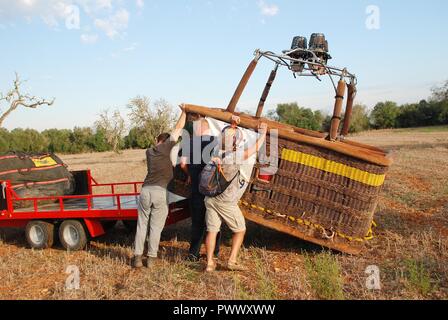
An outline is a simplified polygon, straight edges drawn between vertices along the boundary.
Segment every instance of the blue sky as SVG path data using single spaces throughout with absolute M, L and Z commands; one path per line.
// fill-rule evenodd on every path
M 330 65 L 345 66 L 357 75 L 359 84 L 357 101 L 372 107 L 376 101 L 392 100 L 402 103 L 418 101 L 428 96 L 432 87 L 448 79 L 447 0 L 411 1 L 386 0 L 314 1 L 247 0 L 233 1 L 78 0 L 24 0 L 12 1 L 0 0 L 0 35 L 2 42 L 0 53 L 0 91 L 4 92 L 10 87 L 16 70 L 26 81 L 26 91 L 39 96 L 56 98 L 56 105 L 35 110 L 19 110 L 4 123 L 7 128 L 28 127 L 41 130 L 47 128 L 71 128 L 75 126 L 92 126 L 100 110 L 119 108 L 125 114 L 128 100 L 137 95 L 147 95 L 153 100 L 163 98 L 175 105 L 182 102 L 225 108 L 256 47 L 279 52 L 289 48 L 293 36 L 322 32 L 326 34 L 333 58 Z M 277 103 L 298 101 L 300 105 L 328 112 L 332 109 L 334 92 L 328 80 L 320 82 L 310 78 L 293 79 L 290 73 L 283 69 L 274 85 L 266 108 L 274 108 Z M 255 109 L 272 64 L 267 60 L 260 63 L 237 107 L 246 110 Z M 365 24 L 370 15 L 365 10 L 371 4 L 379 9 L 379 29 L 368 29 Z M 77 25 L 77 11 L 80 19 Z

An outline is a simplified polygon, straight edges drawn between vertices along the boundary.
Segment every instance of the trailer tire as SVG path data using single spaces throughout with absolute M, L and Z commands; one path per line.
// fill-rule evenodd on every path
M 54 240 L 54 224 L 47 222 L 38 220 L 34 220 L 29 222 L 28 223 L 25 230 L 26 239 L 28 243 L 31 248 L 40 250 L 50 248 L 53 246 Z
M 106 220 L 101 222 L 103 227 L 104 231 L 107 232 L 113 231 L 117 223 L 117 221 L 113 220 Z
M 87 243 L 87 235 L 85 229 L 83 225 L 80 221 L 76 220 L 66 220 L 60 225 L 59 230 L 59 239 L 61 244 L 66 250 L 71 251 L 78 251 L 84 249 Z
M 137 221 L 135 220 L 124 220 L 122 221 L 124 225 L 128 231 L 129 232 L 135 232 L 137 227 Z

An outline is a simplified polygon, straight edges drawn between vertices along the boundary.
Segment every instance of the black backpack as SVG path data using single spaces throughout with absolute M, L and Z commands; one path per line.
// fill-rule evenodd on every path
M 199 180 L 199 191 L 202 195 L 210 197 L 215 197 L 223 193 L 229 186 L 233 181 L 239 174 L 239 170 L 234 174 L 231 179 L 225 176 L 221 165 L 213 163 L 210 163 L 205 166 L 200 175 Z

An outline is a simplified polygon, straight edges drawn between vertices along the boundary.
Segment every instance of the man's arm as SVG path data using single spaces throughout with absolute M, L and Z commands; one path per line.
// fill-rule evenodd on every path
M 182 133 L 182 129 L 184 128 L 186 121 L 186 114 L 183 103 L 179 107 L 181 108 L 182 112 L 179 119 L 178 120 L 174 129 L 171 134 L 171 141 L 173 141 L 177 142 L 179 138 Z
M 249 159 L 252 155 L 259 151 L 259 150 L 264 143 L 266 139 L 267 129 L 267 124 L 265 123 L 261 123 L 259 127 L 258 134 L 259 132 L 260 136 L 256 142 L 255 145 L 250 146 L 249 148 L 244 151 L 244 160 L 245 160 Z
M 185 173 L 187 177 L 187 182 L 186 180 L 187 185 L 190 185 L 191 183 L 191 176 L 189 172 L 187 162 L 187 158 L 185 157 L 181 157 L 180 162 L 180 166 L 181 170 Z

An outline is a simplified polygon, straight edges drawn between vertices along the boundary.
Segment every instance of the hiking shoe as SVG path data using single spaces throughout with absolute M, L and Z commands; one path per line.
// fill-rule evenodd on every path
M 146 262 L 146 266 L 147 268 L 151 268 L 155 263 L 157 259 L 156 257 L 149 257 L 148 255 Z
M 231 271 L 247 271 L 248 269 L 242 265 L 236 262 L 230 262 L 230 260 L 227 264 L 227 268 Z
M 133 257 L 132 266 L 135 268 L 139 268 L 143 267 L 142 257 L 141 255 L 137 255 Z
M 200 258 L 197 256 L 192 254 L 188 254 L 185 258 L 186 261 L 191 262 L 198 262 Z

